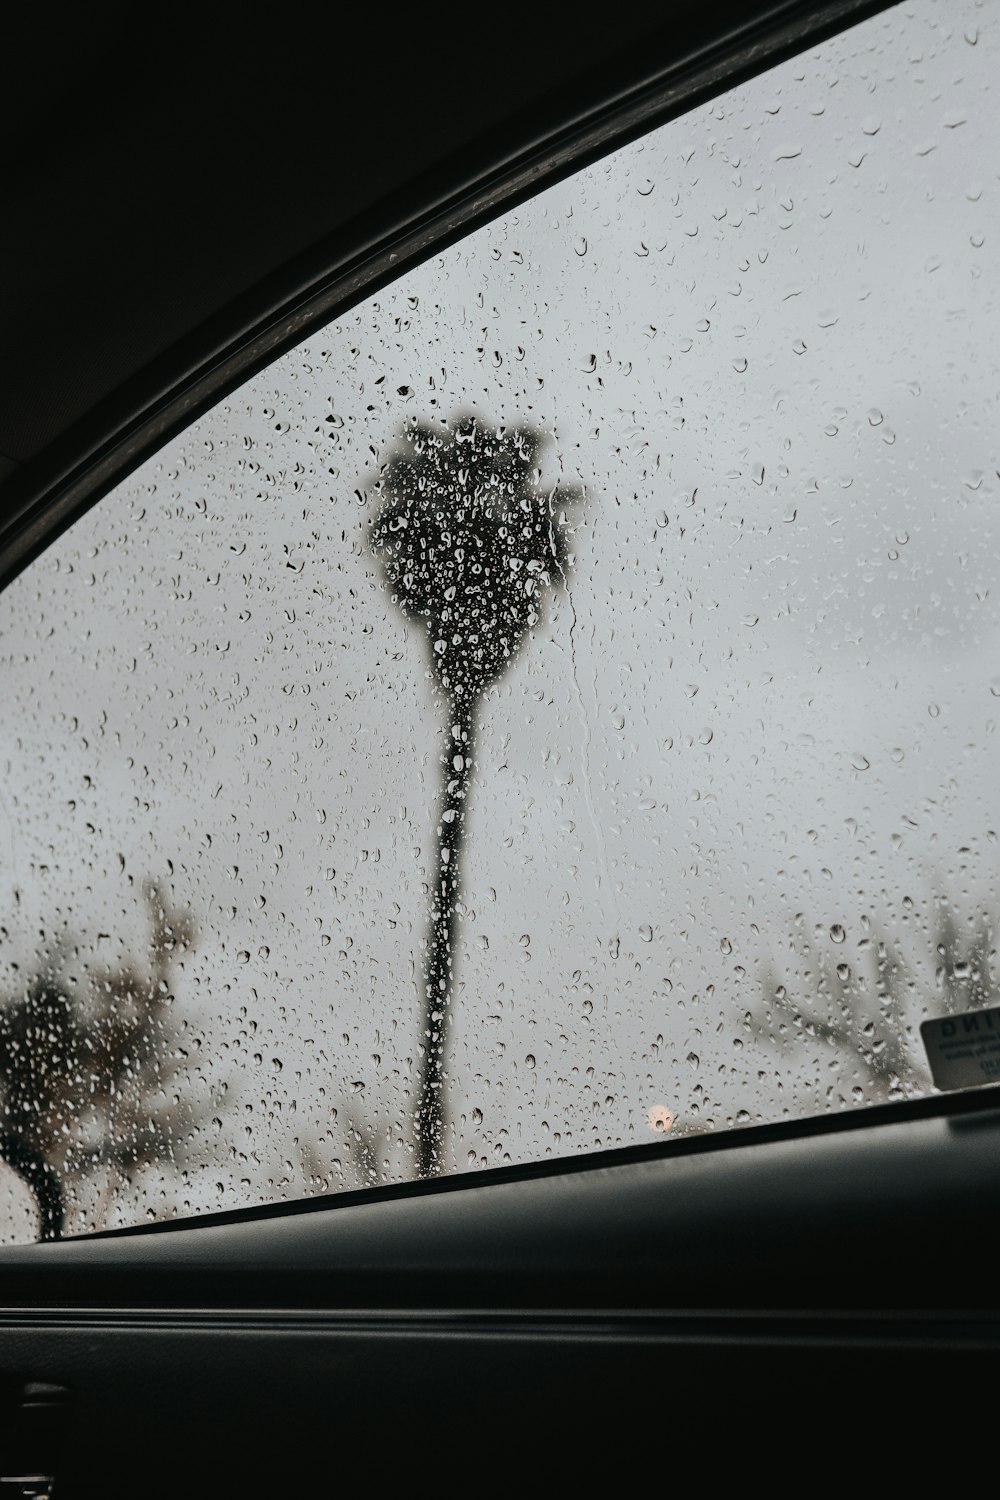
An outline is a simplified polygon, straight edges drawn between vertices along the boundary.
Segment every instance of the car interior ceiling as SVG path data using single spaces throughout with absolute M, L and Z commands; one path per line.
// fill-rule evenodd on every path
M 468 1176 L 405 1184 L 0 1250 L 0 1476 L 56 1476 L 55 1495 L 296 1493 L 314 1469 L 382 1486 L 423 1472 L 431 1484 L 594 1481 L 603 1463 L 629 1486 L 652 1470 L 676 1484 L 681 1454 L 701 1483 L 757 1472 L 812 1485 L 790 1456 L 802 1447 L 849 1485 L 904 1472 L 932 1439 L 911 1425 L 926 1409 L 937 1432 L 986 1418 L 1000 1335 L 994 1288 L 1000 1112 L 991 1089 L 976 1090 Z M 157 446 L 282 350 L 411 263 L 617 141 L 883 8 L 877 3 L 675 1 L 599 14 L 550 9 L 387 19 L 356 8 L 288 7 L 259 19 L 227 6 L 142 19 L 120 2 L 70 14 L 54 28 L 22 16 L 11 31 L 2 110 L 6 152 L 0 431 L 0 580 L 5 583 Z

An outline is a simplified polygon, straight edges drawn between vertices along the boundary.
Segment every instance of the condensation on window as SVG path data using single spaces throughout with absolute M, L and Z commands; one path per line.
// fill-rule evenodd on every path
M 622 149 L 432 259 L 286 355 L 162 450 L 51 547 L 0 599 L 0 1110 L 0 1229 L 7 1240 L 99 1229 L 820 1114 L 929 1092 L 919 1021 L 997 1000 L 997 716 L 1000 711 L 998 173 L 995 123 L 1000 31 L 994 7 L 920 0 L 861 25 Z

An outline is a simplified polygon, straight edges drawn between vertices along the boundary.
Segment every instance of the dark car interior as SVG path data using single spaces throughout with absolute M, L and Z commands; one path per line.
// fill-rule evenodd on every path
M 1000 1337 L 996 1282 L 1000 1111 L 992 1088 L 977 1089 L 593 1154 L 0 1249 L 0 1490 L 4 1495 L 312 1494 L 423 1483 L 437 1489 L 582 1484 L 711 1490 L 743 1480 L 864 1490 L 912 1476 L 937 1447 L 967 1462 L 987 1437 Z M 7 155 L 0 351 L 0 582 L 7 583 L 164 441 L 304 336 L 442 246 L 616 145 L 886 7 L 854 0 L 787 0 L 750 4 L 677 0 L 611 12 L 560 9 L 389 18 L 342 8 L 143 14 L 115 3 L 53 19 L 22 18 L 9 33 L 2 108 Z

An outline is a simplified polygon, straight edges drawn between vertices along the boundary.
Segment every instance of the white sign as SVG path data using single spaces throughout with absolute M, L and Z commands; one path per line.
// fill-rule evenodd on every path
M 935 1085 L 942 1090 L 952 1090 L 1000 1082 L 1000 1006 L 922 1022 L 921 1031 Z

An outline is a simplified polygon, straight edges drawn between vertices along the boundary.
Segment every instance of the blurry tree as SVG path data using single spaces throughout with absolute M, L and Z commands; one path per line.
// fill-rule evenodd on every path
M 844 950 L 795 935 L 789 944 L 796 956 L 794 977 L 780 976 L 772 963 L 762 973 L 763 1009 L 746 1016 L 746 1025 L 765 1041 L 787 1051 L 798 1074 L 811 1048 L 819 1072 L 827 1076 L 826 1092 L 835 1103 L 873 1103 L 931 1091 L 932 1083 L 919 1035 L 919 1022 L 929 1017 L 1000 1004 L 1000 981 L 990 924 L 982 912 L 959 923 L 950 902 L 936 901 L 932 944 L 933 991 L 900 957 L 897 946 L 866 916 L 859 921 L 863 935 L 850 962 L 843 956 Z
M 436 875 L 430 894 L 430 919 L 424 970 L 424 1025 L 415 1117 L 419 1175 L 440 1172 L 444 1117 L 444 1068 L 454 983 L 463 832 L 475 760 L 477 708 L 484 692 L 503 674 L 540 616 L 545 591 L 563 578 L 569 561 L 567 507 L 583 497 L 579 488 L 542 486 L 539 460 L 544 434 L 530 428 L 492 428 L 471 416 L 439 429 L 413 422 L 385 463 L 373 491 L 382 501 L 371 530 L 371 544 L 397 604 L 426 631 L 435 686 L 445 703 Z
M 195 940 L 190 915 L 171 907 L 161 886 L 151 883 L 145 891 L 149 928 L 148 955 L 135 955 L 112 969 L 99 966 L 85 949 L 64 944 L 46 953 L 18 987 L 0 998 L 0 1156 L 29 1185 L 38 1205 L 42 1239 L 58 1238 L 63 1231 L 68 1202 L 85 1181 L 95 1187 L 104 1178 L 104 1204 L 121 1181 L 134 1181 L 147 1165 L 171 1155 L 173 1140 L 166 1083 L 179 1064 L 171 1017 L 173 969 Z
M 301 1137 L 297 1140 L 301 1175 L 308 1193 L 358 1190 L 412 1177 L 412 1146 L 408 1152 L 402 1122 L 380 1113 L 369 1113 L 343 1104 L 340 1109 L 330 1108 L 328 1130 L 321 1139 Z

